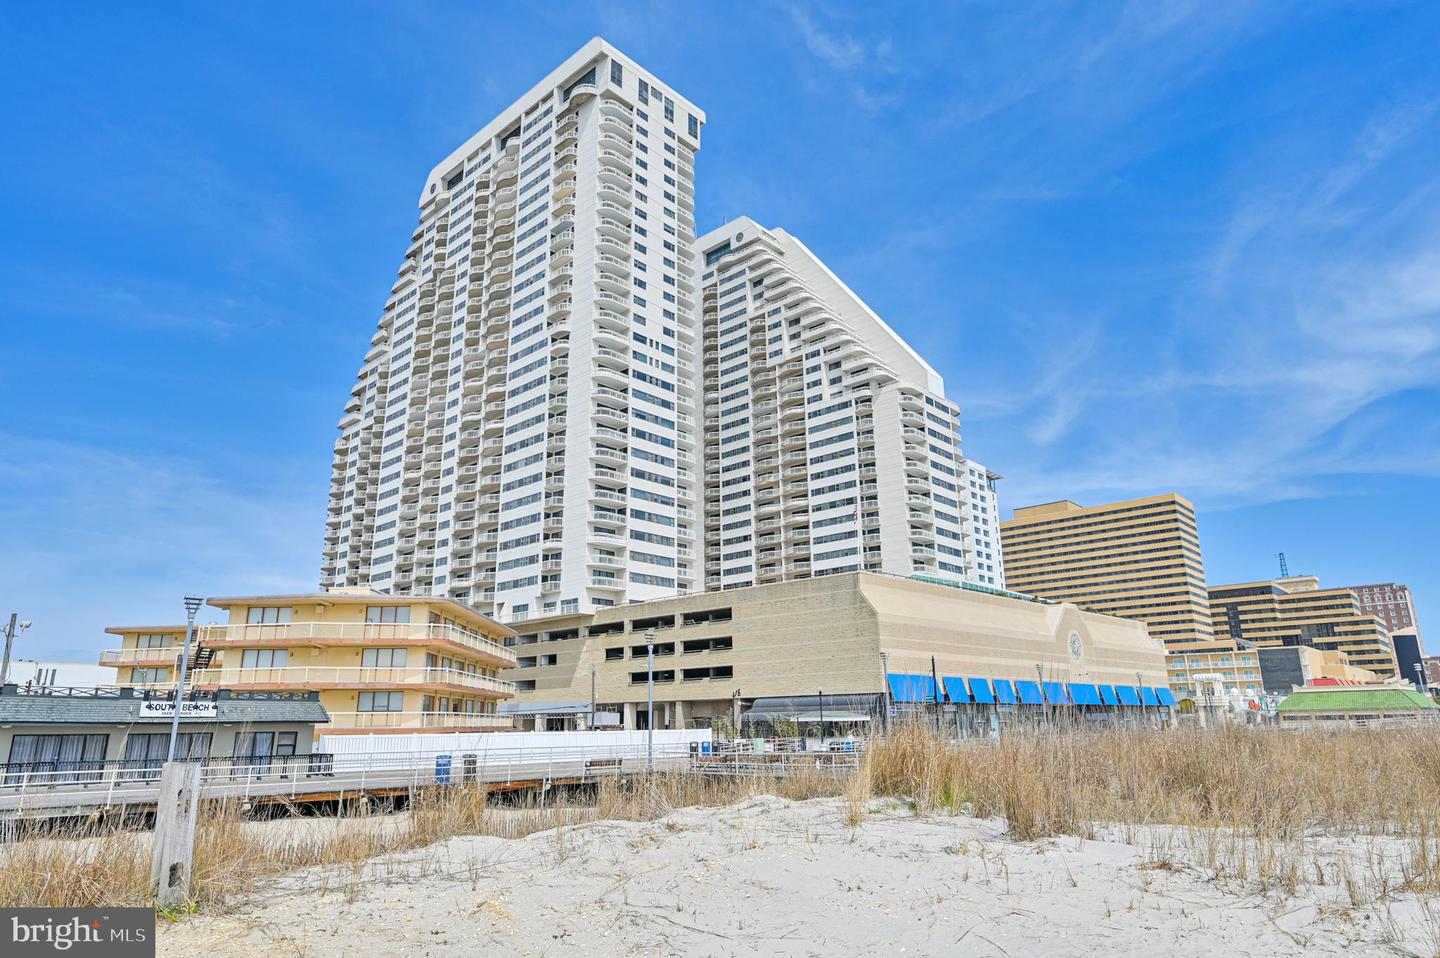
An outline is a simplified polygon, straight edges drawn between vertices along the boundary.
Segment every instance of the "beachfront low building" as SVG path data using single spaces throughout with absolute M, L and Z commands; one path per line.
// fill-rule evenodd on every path
M 447 598 L 390 596 L 365 589 L 348 589 L 314 594 L 212 598 L 207 603 L 228 613 L 228 623 L 197 626 L 191 662 L 191 686 L 202 691 L 219 688 L 256 691 L 317 691 L 331 719 L 326 732 L 494 731 L 511 728 L 511 718 L 498 712 L 499 703 L 514 697 L 514 685 L 501 675 L 515 665 L 515 654 L 505 646 L 513 631 L 459 602 Z M 171 689 L 175 685 L 185 626 L 113 626 L 105 631 L 120 637 L 120 648 L 103 652 L 99 663 L 116 669 L 116 684 L 144 689 Z
M 618 713 L 625 729 L 647 725 L 647 633 L 654 647 L 655 727 L 678 728 L 734 723 L 759 699 L 795 698 L 806 715 L 829 707 L 859 723 L 908 710 L 946 711 L 987 728 L 992 718 L 1023 717 L 1050 704 L 1093 716 L 1156 713 L 1175 704 L 1167 685 L 1163 646 L 1140 623 L 994 589 L 857 571 L 691 595 L 526 621 L 515 638 L 517 707 L 539 723 L 547 707 L 572 716 L 593 702 L 597 713 Z
M 1238 698 L 1243 701 L 1258 701 L 1264 689 L 1261 662 L 1256 650 L 1231 646 L 1226 648 L 1195 649 L 1170 654 L 1167 658 L 1170 686 L 1184 710 L 1206 703 L 1208 693 L 1212 696 L 1217 687 L 1228 698 Z
M 1424 724 L 1432 726 L 1440 721 L 1440 705 L 1430 698 L 1415 691 L 1411 684 L 1398 682 L 1377 686 L 1323 685 L 1296 689 L 1279 704 L 1277 712 L 1282 727 L 1333 728 Z
M 0 687 L 0 755 L 5 761 L 0 778 L 4 785 L 33 784 L 102 783 L 117 779 L 154 779 L 168 756 L 174 714 L 173 696 L 127 688 L 59 689 L 20 686 L 12 683 Z M 316 692 L 297 692 L 283 695 L 222 689 L 189 695 L 180 722 L 176 756 L 185 759 L 245 767 L 248 774 L 301 772 L 310 769 L 313 734 L 328 718 Z

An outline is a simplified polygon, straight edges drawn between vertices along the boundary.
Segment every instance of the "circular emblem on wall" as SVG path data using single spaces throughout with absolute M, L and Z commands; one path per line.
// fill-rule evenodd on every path
M 1077 664 L 1083 662 L 1084 650 L 1083 640 L 1078 632 L 1071 632 L 1068 639 L 1068 649 L 1070 657 Z

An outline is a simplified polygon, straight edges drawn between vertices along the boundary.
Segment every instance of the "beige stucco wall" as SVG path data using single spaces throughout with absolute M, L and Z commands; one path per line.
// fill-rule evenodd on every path
M 1080 611 L 1073 605 L 1049 605 L 888 577 L 861 576 L 859 590 L 877 611 L 880 645 L 886 653 L 890 672 L 930 674 L 932 655 L 939 676 L 1035 679 L 1038 664 L 1045 680 L 1133 684 L 1159 686 L 1167 684 L 1162 643 L 1149 636 L 1142 622 Z M 1070 652 L 1070 636 L 1079 636 L 1078 659 Z
M 940 675 L 1035 679 L 1035 664 L 1041 665 L 1045 680 L 1136 684 L 1165 685 L 1165 662 L 1161 643 L 1150 638 L 1141 622 L 1082 612 L 1073 606 L 1044 604 L 881 575 L 858 573 L 800 580 L 617 607 L 594 614 L 541 619 L 516 626 L 522 638 L 534 635 L 540 640 L 514 648 L 520 658 L 555 655 L 556 664 L 515 669 L 515 679 L 535 681 L 535 689 L 518 693 L 522 704 L 589 700 L 593 669 L 597 702 L 604 704 L 642 703 L 646 694 L 645 682 L 631 683 L 631 673 L 645 671 L 645 654 L 632 657 L 629 648 L 644 645 L 643 629 L 633 628 L 634 620 L 725 607 L 732 609 L 731 621 L 658 629 L 655 642 L 677 644 L 676 654 L 656 657 L 655 670 L 676 670 L 676 681 L 656 685 L 656 702 L 691 702 L 690 715 L 714 714 L 716 708 L 693 708 L 700 703 L 727 703 L 736 688 L 744 699 L 769 696 L 882 692 L 881 651 L 886 653 L 889 671 L 929 674 L 933 655 Z M 682 654 L 683 641 L 716 636 L 732 636 L 733 650 Z M 732 665 L 733 678 L 681 682 L 682 668 Z M 625 622 L 624 633 L 586 637 L 586 628 Z M 549 634 L 578 628 L 578 637 L 545 642 Z M 626 647 L 625 659 L 606 661 L 606 648 Z M 1080 661 L 1070 657 L 1070 634 L 1080 636 Z

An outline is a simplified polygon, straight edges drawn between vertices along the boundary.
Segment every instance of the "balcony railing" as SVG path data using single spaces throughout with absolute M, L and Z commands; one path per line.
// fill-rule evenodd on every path
M 325 731 L 333 731 L 356 728 L 370 729 L 445 728 L 488 729 L 509 729 L 513 727 L 512 716 L 489 713 L 471 713 L 404 711 L 383 712 L 330 712 L 331 721 L 329 727 L 323 727 Z
M 514 666 L 514 656 L 498 642 L 452 626 L 432 624 L 388 623 L 347 623 L 303 622 L 299 623 L 259 625 L 251 624 L 201 626 L 196 632 L 200 644 L 223 648 L 230 645 L 283 645 L 302 644 L 329 645 L 421 645 L 445 642 L 455 644 L 487 656 L 509 666 Z
M 513 682 L 456 669 L 413 667 L 356 667 L 292 666 L 272 668 L 248 668 L 222 665 L 193 672 L 190 681 L 194 686 L 218 686 L 224 688 L 241 688 L 251 685 L 275 685 L 306 688 L 329 686 L 359 689 L 369 687 L 387 688 L 447 685 L 508 695 L 514 692 Z M 156 683 L 150 687 L 166 687 L 167 683 Z
M 101 651 L 99 665 L 109 667 L 134 665 L 145 666 L 167 666 L 175 664 L 182 651 L 182 645 L 151 648 L 127 648 Z

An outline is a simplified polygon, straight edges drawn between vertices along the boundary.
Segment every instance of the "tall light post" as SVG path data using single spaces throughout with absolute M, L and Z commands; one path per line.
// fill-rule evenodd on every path
M 190 651 L 193 637 L 195 617 L 204 600 L 200 597 L 186 596 L 183 601 L 187 612 L 187 627 L 175 697 L 173 702 L 174 710 L 167 762 L 174 762 L 178 738 L 180 718 L 183 706 Z
M 654 685 L 654 673 L 653 666 L 655 629 L 646 629 L 645 636 L 647 652 L 647 772 L 654 773 L 653 747 L 654 705 L 653 699 Z
M 880 680 L 882 688 L 882 699 L 881 704 L 884 710 L 883 727 L 887 732 L 891 729 L 890 716 L 892 705 L 888 674 L 888 657 L 886 652 L 880 651 L 881 671 Z
M 1045 692 L 1042 667 L 1040 663 L 1036 663 L 1035 668 L 1037 676 L 1037 684 L 1040 690 L 1041 696 L 1041 700 L 1042 714 L 1045 725 L 1050 725 L 1050 716 L 1049 711 L 1045 703 Z
M 819 701 L 819 712 L 820 726 L 819 743 L 822 750 L 825 748 L 825 725 L 823 688 L 817 690 Z
M 0 664 L 0 686 L 8 680 L 13 642 L 16 637 L 31 627 L 32 622 L 28 620 L 18 621 L 18 614 L 11 612 L 5 632 L 3 660 Z

